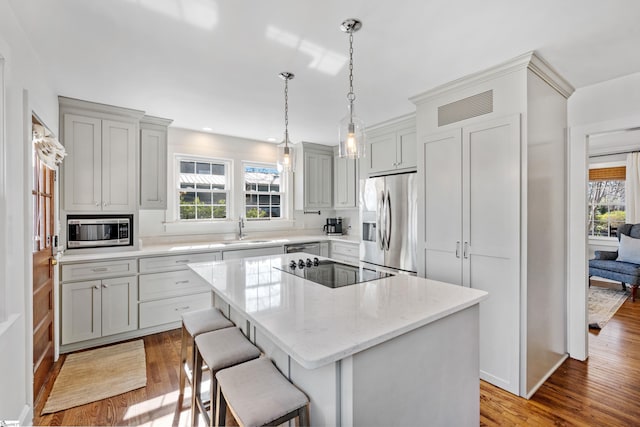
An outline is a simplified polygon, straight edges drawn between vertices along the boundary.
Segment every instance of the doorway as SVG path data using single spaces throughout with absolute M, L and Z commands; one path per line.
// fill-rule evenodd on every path
M 53 255 L 55 228 L 55 178 L 56 172 L 48 167 L 40 160 L 34 144 L 32 144 L 33 168 L 33 186 L 32 190 L 33 206 L 33 286 L 32 293 L 33 315 L 33 390 L 34 402 L 38 400 L 51 371 L 54 361 L 54 293 L 53 289 L 54 279 L 54 267 L 56 261 Z M 36 117 L 32 115 L 32 124 L 36 130 L 35 136 L 40 129 L 44 132 L 45 127 Z

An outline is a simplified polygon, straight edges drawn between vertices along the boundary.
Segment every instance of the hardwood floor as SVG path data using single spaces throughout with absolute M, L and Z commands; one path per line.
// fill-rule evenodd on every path
M 482 381 L 480 388 L 481 402 L 481 425 L 592 426 L 627 426 L 640 425 L 640 310 L 640 300 L 633 303 L 629 299 L 597 335 L 590 333 L 590 358 L 585 362 L 568 359 L 530 400 L 522 399 Z M 188 387 L 182 411 L 177 406 L 179 375 L 180 329 L 144 337 L 147 359 L 147 387 L 122 395 L 56 413 L 34 418 L 34 425 L 121 425 L 188 426 L 190 416 Z M 52 380 L 46 386 L 43 400 L 36 403 L 35 414 L 39 414 L 52 386 Z M 58 374 L 63 358 L 56 363 L 53 377 Z

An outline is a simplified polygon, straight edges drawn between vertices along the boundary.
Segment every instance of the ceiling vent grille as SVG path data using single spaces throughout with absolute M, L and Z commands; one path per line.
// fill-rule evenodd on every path
M 491 90 L 475 95 L 438 107 L 438 127 L 443 126 L 464 120 L 493 112 L 493 91 Z

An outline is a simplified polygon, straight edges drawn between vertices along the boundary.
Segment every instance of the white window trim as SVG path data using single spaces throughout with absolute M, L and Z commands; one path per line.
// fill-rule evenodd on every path
M 249 221 L 256 222 L 278 222 L 285 221 L 290 219 L 289 209 L 290 191 L 288 191 L 289 185 L 288 173 L 284 172 L 280 172 L 281 187 L 278 193 L 280 196 L 280 218 L 270 218 L 262 219 L 258 218 L 248 219 Z M 245 169 L 247 166 L 266 167 L 277 169 L 277 164 L 275 163 L 250 161 L 242 161 L 242 216 L 245 216 L 246 208 L 246 194 Z M 251 192 L 252 195 L 255 192 Z
M 176 153 L 174 156 L 174 171 L 173 194 L 174 221 L 181 224 L 192 224 L 215 223 L 233 220 L 234 216 L 234 182 L 233 177 L 234 175 L 233 160 L 222 158 L 197 155 L 183 154 Z M 178 194 L 180 190 L 180 161 L 199 161 L 213 163 L 221 163 L 225 164 L 226 173 L 227 213 L 227 218 L 211 219 L 180 219 L 180 199 Z

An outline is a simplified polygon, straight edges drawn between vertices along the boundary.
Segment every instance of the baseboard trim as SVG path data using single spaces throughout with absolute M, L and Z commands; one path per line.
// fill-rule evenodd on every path
M 547 373 L 525 396 L 528 401 L 537 391 L 548 379 L 564 362 L 569 356 L 566 352 L 561 358 Z

